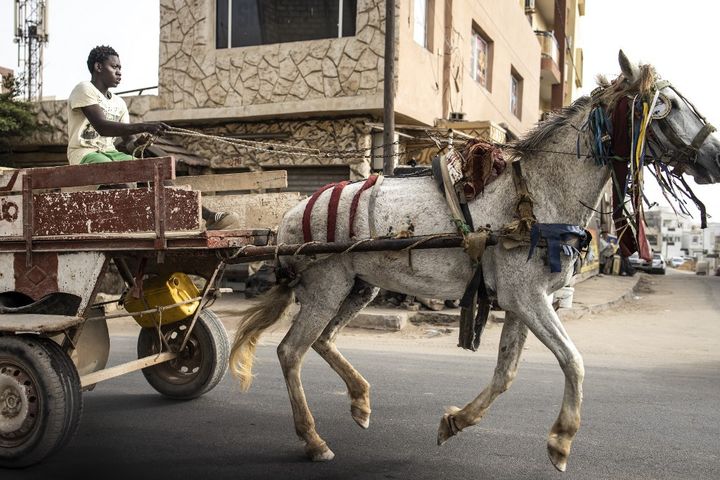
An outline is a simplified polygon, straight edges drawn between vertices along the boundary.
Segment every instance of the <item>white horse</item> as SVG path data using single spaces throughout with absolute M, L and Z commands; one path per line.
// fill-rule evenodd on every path
M 420 250 L 353 253 L 320 257 L 280 257 L 280 265 L 299 273 L 296 282 L 275 286 L 256 307 L 245 312 L 232 348 L 231 367 L 245 389 L 249 387 L 256 341 L 262 332 L 281 318 L 284 311 L 295 300 L 301 308 L 277 350 L 290 397 L 296 432 L 304 440 L 306 453 L 314 461 L 332 460 L 334 454 L 317 432 L 301 384 L 302 359 L 311 346 L 347 384 L 353 418 L 362 428 L 368 428 L 370 415 L 369 384 L 338 351 L 334 342 L 339 331 L 375 296 L 379 288 L 433 298 L 461 298 L 474 270 L 462 248 Z M 650 122 L 648 141 L 655 151 L 665 155 L 664 161 L 693 176 L 698 183 L 713 183 L 720 180 L 720 140 L 711 134 L 712 128 L 670 84 L 658 81 L 651 66 L 633 66 L 620 51 L 621 76 L 595 96 L 581 98 L 527 135 L 508 152 L 521 160 L 524 177 L 534 201 L 534 213 L 539 223 L 559 223 L 586 226 L 593 212 L 586 206 L 596 206 L 611 173 L 608 165 L 597 165 L 590 153 L 588 132 L 582 129 L 592 108 L 600 103 L 610 112 L 619 97 L 642 95 L 652 99 L 661 90 L 659 109 L 671 109 L 663 119 Z M 528 329 L 555 355 L 566 378 L 560 414 L 550 430 L 547 446 L 550 460 L 557 469 L 564 472 L 574 436 L 579 429 L 584 371 L 583 360 L 552 307 L 549 295 L 569 283 L 577 256 L 562 256 L 560 273 L 550 273 L 544 249 L 537 249 L 528 261 L 528 245 L 517 247 L 489 246 L 481 259 L 486 286 L 506 313 L 494 375 L 488 387 L 461 409 L 452 406 L 441 419 L 437 440 L 438 445 L 480 420 L 498 395 L 508 389 L 514 379 Z M 370 189 L 361 195 L 356 222 L 356 238 L 368 238 L 372 230 L 382 236 L 414 226 L 414 235 L 429 235 L 456 231 L 447 203 L 431 178 L 389 178 L 385 179 L 374 201 L 374 215 L 369 215 Z M 517 199 L 510 169 L 506 169 L 469 207 L 475 225 L 489 225 L 495 230 L 512 222 Z M 278 243 L 303 243 L 302 220 L 306 201 L 286 213 L 279 230 Z M 348 215 L 351 200 L 363 183 L 347 185 L 339 202 L 336 241 L 349 241 Z M 313 210 L 311 228 L 314 239 L 325 239 L 330 190 L 320 196 Z

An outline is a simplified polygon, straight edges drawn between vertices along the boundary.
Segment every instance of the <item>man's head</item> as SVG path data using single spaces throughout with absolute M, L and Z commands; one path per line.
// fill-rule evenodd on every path
M 111 46 L 97 46 L 90 51 L 87 61 L 87 65 L 93 79 L 98 80 L 108 87 L 115 87 L 120 83 L 121 77 L 121 65 L 119 57 L 116 51 Z

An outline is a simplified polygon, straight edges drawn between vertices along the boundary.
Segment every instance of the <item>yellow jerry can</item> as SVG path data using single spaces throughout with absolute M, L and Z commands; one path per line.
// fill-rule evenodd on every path
M 154 277 L 143 282 L 143 298 L 133 298 L 129 291 L 124 297 L 124 308 L 131 314 L 160 306 L 165 306 L 189 300 L 200 296 L 199 291 L 188 275 L 179 272 L 168 275 Z M 132 316 L 141 327 L 153 327 L 159 323 L 163 325 L 173 323 L 193 315 L 199 304 L 199 300 L 194 302 L 173 307 L 162 311 L 161 315 L 156 312 L 134 315 Z

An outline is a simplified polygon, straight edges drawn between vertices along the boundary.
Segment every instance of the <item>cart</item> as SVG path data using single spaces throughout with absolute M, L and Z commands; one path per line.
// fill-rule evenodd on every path
M 270 229 L 231 231 L 204 231 L 201 218 L 201 191 L 182 185 L 194 183 L 219 190 L 225 176 L 175 178 L 175 163 L 171 157 L 106 164 L 0 171 L 0 467 L 21 467 L 36 463 L 65 446 L 77 429 L 82 409 L 82 392 L 92 389 L 99 382 L 140 369 L 151 386 L 164 396 L 185 401 L 205 394 L 218 384 L 227 370 L 229 350 L 228 336 L 219 318 L 206 306 L 219 292 L 217 285 L 227 260 L 241 247 L 270 245 L 273 241 Z M 194 277 L 200 289 L 170 304 L 148 304 L 132 313 L 142 326 L 138 339 L 138 359 L 105 369 L 110 348 L 107 320 L 124 314 L 105 315 L 102 305 L 95 303 L 100 280 L 112 262 L 125 282 L 126 298 L 145 298 L 143 289 L 149 279 Z M 145 188 L 87 189 L 88 185 L 118 184 L 145 181 Z M 287 184 L 285 172 L 274 172 L 271 184 L 254 181 L 256 187 L 281 187 Z M 179 311 L 190 312 L 173 321 L 166 320 Z
M 423 237 L 366 239 L 326 243 L 315 242 L 293 245 L 277 245 L 271 228 L 208 232 L 202 227 L 201 206 L 213 197 L 201 198 L 202 192 L 276 189 L 288 186 L 286 172 L 278 171 L 175 178 L 175 161 L 170 157 L 104 164 L 0 171 L 0 467 L 24 467 L 40 461 L 65 446 L 77 430 L 82 409 L 82 392 L 92 390 L 97 383 L 140 369 L 153 389 L 171 399 L 188 400 L 205 394 L 218 384 L 228 368 L 229 342 L 221 320 L 207 306 L 221 291 L 217 284 L 228 264 L 265 260 L 285 255 L 345 254 L 351 252 L 462 247 L 465 238 L 456 233 Z M 112 263 L 124 281 L 125 293 L 120 301 L 142 327 L 137 342 L 138 359 L 106 369 L 110 346 L 107 321 L 128 313 L 104 314 L 103 304 L 96 301 L 101 280 Z M 277 224 L 283 212 L 299 200 L 299 194 L 271 193 L 255 210 L 275 212 L 264 218 L 268 225 Z M 234 207 L 226 194 L 218 205 Z M 496 244 L 495 234 L 488 236 L 487 244 Z M 236 203 L 252 195 L 235 195 Z M 145 186 L 127 189 L 129 182 Z M 151 289 L 162 284 L 159 296 Z M 174 289 L 179 294 L 160 298 Z

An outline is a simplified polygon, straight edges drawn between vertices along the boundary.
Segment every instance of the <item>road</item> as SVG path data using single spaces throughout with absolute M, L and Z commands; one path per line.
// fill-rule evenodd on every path
M 241 394 L 230 376 L 205 397 L 189 402 L 170 402 L 155 394 L 139 372 L 106 382 L 84 396 L 85 408 L 78 436 L 62 451 L 38 466 L 21 471 L 2 471 L 1 479 L 121 478 L 126 480 L 175 478 L 242 479 L 271 478 L 294 479 L 467 479 L 720 479 L 720 277 L 703 277 L 671 271 L 665 276 L 652 276 L 636 299 L 617 309 L 566 323 L 586 361 L 582 427 L 576 439 L 566 474 L 555 472 L 545 453 L 546 435 L 558 412 L 564 381 L 554 359 L 535 338 L 529 340 L 518 377 L 510 390 L 500 397 L 482 422 L 440 447 L 435 444 L 437 427 L 445 405 L 463 405 L 477 394 L 491 376 L 500 326 L 490 326 L 477 353 L 464 352 L 455 347 L 455 335 L 420 325 L 402 333 L 350 331 L 338 341 L 341 349 L 372 385 L 373 414 L 369 431 L 358 428 L 349 415 L 349 403 L 341 380 L 313 353 L 309 354 L 303 372 L 305 388 L 319 430 L 337 456 L 333 462 L 315 465 L 305 460 L 301 444 L 294 435 L 288 398 L 274 350 L 283 333 L 268 334 L 258 352 L 255 383 L 249 393 Z M 134 336 L 114 335 L 111 364 L 131 359 L 136 345 Z

